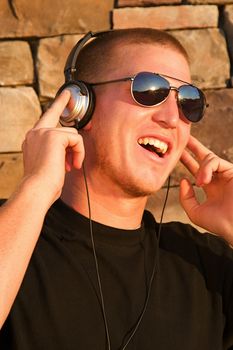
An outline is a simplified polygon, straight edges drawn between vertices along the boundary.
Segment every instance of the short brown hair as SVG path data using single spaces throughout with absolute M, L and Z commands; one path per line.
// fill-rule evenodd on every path
M 185 57 L 185 58 L 189 63 L 188 53 L 177 39 L 167 32 L 150 28 L 131 28 L 129 29 L 119 29 L 106 32 L 86 44 L 79 54 L 77 62 L 77 70 L 75 75 L 75 79 L 89 82 L 93 82 L 97 81 L 104 76 L 104 72 L 107 72 L 111 69 L 113 69 L 116 62 L 117 53 L 121 47 L 132 44 L 154 44 L 174 49 L 176 51 Z

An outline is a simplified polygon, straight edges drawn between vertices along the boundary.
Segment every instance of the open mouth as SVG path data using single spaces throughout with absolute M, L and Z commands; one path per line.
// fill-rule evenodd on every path
M 147 150 L 157 155 L 161 158 L 163 158 L 167 152 L 168 150 L 168 145 L 166 142 L 158 140 L 158 139 L 150 137 L 146 137 L 144 138 L 139 138 L 138 140 L 138 144 Z

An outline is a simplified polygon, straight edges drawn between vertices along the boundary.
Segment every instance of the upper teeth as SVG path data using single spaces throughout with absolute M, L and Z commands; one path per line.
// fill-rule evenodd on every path
M 162 154 L 165 154 L 168 148 L 168 144 L 164 142 L 154 138 L 148 137 L 144 138 L 139 138 L 138 142 L 139 144 L 148 145 L 146 144 L 152 145 L 158 149 L 159 149 Z

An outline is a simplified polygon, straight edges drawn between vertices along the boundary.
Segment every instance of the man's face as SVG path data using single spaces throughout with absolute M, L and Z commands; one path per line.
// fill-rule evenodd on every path
M 131 81 L 103 85 L 95 87 L 96 99 L 96 106 L 92 121 L 92 127 L 86 134 L 86 153 L 87 161 L 91 169 L 92 179 L 98 184 L 111 191 L 120 190 L 126 195 L 132 197 L 147 196 L 161 188 L 172 170 L 177 163 L 187 143 L 190 132 L 190 124 L 183 116 L 177 105 L 175 91 L 171 91 L 166 101 L 159 105 L 152 107 L 144 107 L 135 103 L 131 96 L 130 89 Z M 182 55 L 173 49 L 149 44 L 141 45 L 134 44 L 122 48 L 120 55 L 116 60 L 119 64 L 110 76 L 103 76 L 103 80 L 112 80 L 132 76 L 139 72 L 148 71 L 167 75 L 190 83 L 190 73 L 188 63 Z M 139 143 L 146 143 L 146 138 L 155 142 L 162 141 L 161 147 L 168 147 L 167 151 L 162 157 L 144 147 Z M 172 86 L 180 87 L 181 83 L 172 79 L 168 79 Z

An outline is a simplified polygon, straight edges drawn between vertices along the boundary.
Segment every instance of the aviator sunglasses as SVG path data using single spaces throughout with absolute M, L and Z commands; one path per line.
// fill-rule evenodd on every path
M 131 81 L 131 94 L 135 102 L 140 105 L 146 107 L 153 107 L 165 102 L 168 97 L 171 90 L 175 90 L 177 93 L 177 101 L 178 107 L 182 112 L 186 119 L 191 122 L 197 122 L 201 120 L 204 114 L 205 108 L 208 107 L 204 93 L 195 86 L 186 82 L 166 75 L 149 72 L 140 72 L 132 77 L 128 77 L 115 80 L 99 82 L 89 84 L 92 86 L 96 86 L 111 83 L 115 83 L 125 81 Z M 169 82 L 166 78 L 171 78 L 185 84 L 178 87 L 171 86 Z

